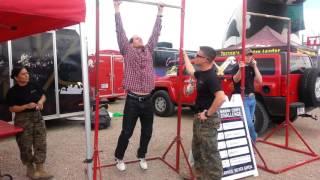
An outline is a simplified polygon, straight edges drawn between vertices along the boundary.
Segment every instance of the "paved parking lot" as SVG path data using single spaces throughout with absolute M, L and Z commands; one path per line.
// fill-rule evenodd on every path
M 81 162 L 85 159 L 85 134 L 83 122 L 79 121 L 55 120 L 47 121 L 48 137 L 48 147 L 47 166 L 49 171 L 55 175 L 55 179 L 60 180 L 73 180 L 86 179 L 85 172 L 86 165 Z M 130 164 L 125 172 L 118 172 L 114 167 L 102 169 L 102 175 L 103 179 L 119 179 L 138 180 L 142 179 L 163 180 L 173 180 L 181 178 L 160 161 L 153 161 L 149 163 L 150 168 L 146 171 L 141 171 L 138 164 Z M 151 157 L 162 155 L 176 135 L 176 116 L 167 118 L 155 117 L 154 130 L 153 137 L 150 144 L 148 156 Z M 21 180 L 25 180 L 25 170 L 19 159 L 18 148 L 14 138 L 5 139 L 0 141 L 0 169 L 2 173 L 8 173 L 14 176 L 14 179 Z M 268 163 L 268 166 L 274 169 L 278 169 L 287 165 L 291 165 L 311 157 L 289 151 L 258 143 L 257 146 Z M 320 160 L 308 164 L 277 175 L 266 172 L 259 169 L 259 176 L 246 178 L 247 179 L 261 179 L 265 180 L 276 179 L 300 180 L 303 179 L 319 179 L 320 169 Z M 113 154 L 121 128 L 121 118 L 112 118 L 111 127 L 99 132 L 100 152 L 101 163 L 106 164 L 113 163 Z M 320 154 L 320 121 L 316 121 L 308 118 L 302 118 L 293 123 L 299 131 L 316 153 Z M 192 131 L 192 114 L 188 109 L 184 109 L 182 119 L 182 141 L 187 152 L 189 152 L 191 143 Z M 127 150 L 125 157 L 126 160 L 135 160 L 135 155 L 139 141 L 140 131 L 140 125 L 138 124 Z M 290 147 L 293 147 L 306 149 L 295 135 L 291 135 L 289 141 Z M 110 112 L 122 112 L 124 101 L 120 100 L 110 105 Z M 280 143 L 284 142 L 284 131 L 274 134 L 271 141 Z M 169 153 L 167 157 L 168 161 L 175 162 L 175 147 Z M 185 163 L 182 158 L 181 163 L 182 172 L 186 172 Z M 320 114 L 319 110 L 312 112 Z M 257 160 L 260 163 L 259 157 Z

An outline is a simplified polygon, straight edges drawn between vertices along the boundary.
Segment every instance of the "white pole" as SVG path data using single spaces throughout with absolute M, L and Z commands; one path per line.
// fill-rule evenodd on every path
M 121 0 L 119 1 L 124 1 L 128 2 L 137 3 L 143 4 L 152 5 L 158 6 L 160 3 L 153 2 L 141 0 Z M 180 6 L 165 4 L 160 4 L 163 5 L 165 7 L 180 9 L 182 8 Z
M 86 160 L 88 160 L 91 162 L 87 162 L 87 170 L 88 180 L 92 180 L 93 176 L 92 169 L 92 154 L 91 133 L 91 122 L 90 103 L 89 86 L 88 73 L 87 48 L 87 44 L 86 37 L 87 39 L 85 25 L 84 23 L 80 23 L 79 29 L 80 28 L 81 48 L 81 61 L 82 69 L 83 89 L 84 110 L 85 121 L 86 141 Z
M 56 108 L 56 113 L 59 117 L 60 113 L 60 106 L 59 89 L 59 84 L 58 69 L 58 65 L 57 48 L 57 40 L 56 31 L 53 31 L 52 36 L 53 34 L 53 50 L 54 66 L 54 82 L 55 92 Z

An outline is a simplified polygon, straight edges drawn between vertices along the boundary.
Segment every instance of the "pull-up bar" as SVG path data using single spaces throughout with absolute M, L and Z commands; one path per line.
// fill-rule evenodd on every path
M 272 15 L 264 14 L 261 13 L 247 12 L 248 15 L 258 16 L 268 18 L 278 19 L 283 20 L 290 21 L 290 18 L 286 17 Z
M 121 0 L 119 1 L 123 1 L 135 3 L 145 4 L 157 6 L 161 5 L 165 7 L 180 9 L 182 8 L 180 6 L 165 4 L 152 2 L 139 0 Z

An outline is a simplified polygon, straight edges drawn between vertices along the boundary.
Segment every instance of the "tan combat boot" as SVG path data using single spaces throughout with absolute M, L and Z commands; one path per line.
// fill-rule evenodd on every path
M 44 180 L 53 178 L 53 175 L 52 175 L 48 173 L 44 170 L 44 164 L 36 164 L 36 168 L 33 179 L 38 180 Z
M 35 171 L 33 163 L 28 163 L 27 165 L 26 163 L 27 173 L 26 171 L 26 176 L 32 179 L 34 178 L 34 173 Z

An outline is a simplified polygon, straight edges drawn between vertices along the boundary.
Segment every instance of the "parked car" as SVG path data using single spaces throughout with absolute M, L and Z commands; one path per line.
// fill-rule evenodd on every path
M 285 109 L 287 85 L 290 92 L 290 120 L 292 121 L 296 119 L 298 115 L 305 114 L 305 111 L 310 111 L 320 105 L 320 70 L 314 67 L 313 62 L 308 55 L 300 53 L 291 52 L 290 71 L 290 84 L 286 83 L 286 70 L 287 72 L 286 59 L 287 54 L 283 49 L 270 47 L 272 48 L 267 48 L 253 49 L 256 61 L 263 77 L 263 83 L 260 85 L 255 84 L 255 93 L 257 101 L 254 122 L 256 130 L 259 134 L 265 133 L 271 121 L 281 123 L 285 118 Z M 163 76 L 158 76 L 156 80 L 156 87 L 153 96 L 153 103 L 156 115 L 164 117 L 173 115 L 178 101 L 178 95 L 181 95 L 182 106 L 188 106 L 192 108 L 195 102 L 196 94 L 196 80 L 185 73 L 182 75 L 183 87 L 181 92 L 178 86 L 178 80 L 177 71 Z M 231 71 L 238 64 L 230 63 L 230 65 L 226 68 L 222 77 L 222 88 L 228 96 L 231 96 L 233 91 L 233 85 Z M 166 54 L 163 48 L 158 48 L 154 54 L 155 61 L 163 62 L 176 57 L 179 51 L 168 48 Z M 241 52 L 238 48 L 237 50 L 219 50 L 216 60 L 217 65 L 221 65 L 229 56 L 233 56 L 237 59 L 241 57 Z M 167 68 L 172 70 L 172 67 Z

